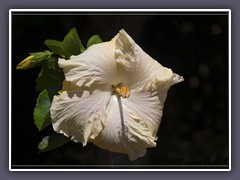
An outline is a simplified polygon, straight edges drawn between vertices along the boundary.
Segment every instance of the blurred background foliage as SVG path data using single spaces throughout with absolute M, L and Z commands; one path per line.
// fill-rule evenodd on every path
M 149 14 L 142 15 L 126 14 L 99 15 L 93 14 L 64 15 L 44 14 L 25 14 L 12 14 L 12 132 L 12 165 L 103 165 L 109 163 L 108 152 L 102 150 L 90 143 L 84 149 L 81 144 L 70 142 L 58 149 L 44 153 L 38 153 L 38 143 L 53 130 L 50 127 L 40 133 L 33 122 L 33 111 L 39 92 L 35 91 L 35 81 L 40 70 L 39 68 L 22 71 L 16 70 L 16 65 L 31 53 L 48 49 L 44 44 L 45 39 L 53 39 L 61 41 L 71 28 L 75 27 L 84 46 L 92 35 L 97 34 L 105 41 L 109 40 L 122 28 L 139 44 L 142 49 L 164 66 L 168 67 L 184 77 L 185 81 L 170 88 L 165 104 L 162 121 L 158 133 L 157 147 L 149 149 L 145 156 L 135 161 L 129 161 L 126 155 L 112 153 L 113 163 L 117 165 L 182 165 L 209 164 L 207 165 L 228 164 L 228 135 L 229 131 L 228 106 L 228 16 L 224 14 L 157 14 L 153 15 Z

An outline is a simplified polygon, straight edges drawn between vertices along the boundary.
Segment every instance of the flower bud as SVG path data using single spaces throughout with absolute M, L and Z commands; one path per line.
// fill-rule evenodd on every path
M 22 61 L 17 65 L 16 69 L 21 70 L 29 69 L 30 68 L 34 68 L 42 64 L 43 62 L 44 61 L 50 58 L 52 54 L 52 52 L 48 51 L 42 51 L 44 52 L 40 52 L 30 53 L 30 56 L 29 56 Z

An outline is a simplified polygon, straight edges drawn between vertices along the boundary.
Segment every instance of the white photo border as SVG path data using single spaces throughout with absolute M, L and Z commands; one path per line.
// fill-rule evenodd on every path
M 10 9 L 9 12 L 9 171 L 231 171 L 231 10 L 229 9 Z M 133 169 L 135 168 L 127 169 L 121 169 L 113 168 L 105 169 L 107 168 L 101 169 L 103 168 L 95 169 L 86 169 L 88 168 L 78 169 L 39 169 L 35 168 L 31 169 L 22 169 L 12 168 L 11 159 L 12 161 L 11 152 L 11 133 L 12 133 L 11 129 L 12 125 L 11 123 L 12 119 L 11 120 L 12 96 L 11 98 L 12 92 L 12 52 L 12 12 L 23 12 L 30 13 L 28 12 L 39 13 L 52 13 L 50 12 L 58 13 L 62 13 L 71 12 L 76 13 L 87 12 L 102 13 L 104 12 L 109 13 L 113 12 L 126 13 L 133 13 L 156 12 L 154 13 L 161 12 L 165 12 L 169 13 L 173 12 L 175 13 L 180 12 L 178 13 L 187 12 L 185 13 L 193 12 L 197 12 L 201 13 L 206 12 L 212 13 L 213 12 L 223 12 L 228 13 L 228 99 L 228 111 L 229 125 L 228 123 L 229 129 L 229 155 L 228 159 L 229 164 L 227 169 L 208 169 L 210 168 L 204 169 L 205 168 L 199 169 L 168 169 Z M 48 167 L 45 164 L 44 167 Z M 146 165 L 143 166 L 147 167 Z M 40 166 L 35 166 L 38 167 Z

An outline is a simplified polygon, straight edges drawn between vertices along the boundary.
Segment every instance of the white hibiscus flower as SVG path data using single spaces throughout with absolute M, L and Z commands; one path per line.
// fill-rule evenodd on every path
M 118 34 L 110 41 L 93 45 L 81 54 L 76 56 L 71 56 L 70 60 L 59 59 L 59 66 L 64 69 L 65 79 L 61 93 L 53 98 L 52 105 L 50 110 L 53 127 L 55 131 L 69 137 L 76 142 L 80 142 L 85 146 L 87 142 L 91 142 L 104 149 L 121 153 L 128 154 L 130 160 L 134 160 L 145 155 L 147 148 L 156 146 L 157 132 L 161 121 L 164 102 L 166 98 L 168 89 L 174 84 L 183 81 L 183 78 L 171 71 L 173 70 L 164 67 L 144 52 L 124 30 L 120 30 Z

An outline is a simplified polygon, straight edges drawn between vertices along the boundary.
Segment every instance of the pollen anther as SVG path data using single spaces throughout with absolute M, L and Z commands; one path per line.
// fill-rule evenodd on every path
M 121 86 L 123 87 L 115 86 L 117 87 L 113 86 L 112 86 L 116 94 L 123 98 L 128 98 L 130 95 L 130 91 L 128 87 L 129 86 Z

